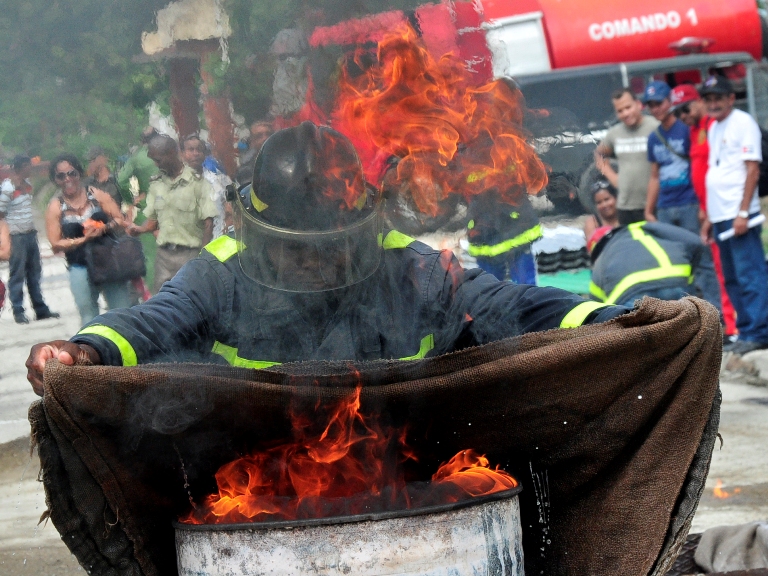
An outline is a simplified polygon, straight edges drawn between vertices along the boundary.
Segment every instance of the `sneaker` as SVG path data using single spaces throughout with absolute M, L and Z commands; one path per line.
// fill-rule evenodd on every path
M 724 347 L 730 345 L 734 343 L 738 340 L 738 334 L 733 334 L 729 335 L 725 334 L 723 336 L 723 345 Z
M 27 317 L 24 312 L 14 312 L 14 319 L 17 324 L 27 324 L 29 323 L 29 319 Z
M 728 351 L 739 355 L 743 355 L 753 351 L 764 349 L 768 348 L 768 342 L 758 342 L 742 340 L 737 340 L 733 345 L 729 346 Z
M 723 335 L 722 346 L 723 344 L 723 352 L 731 351 L 733 347 L 738 341 L 738 334 L 734 335 Z
M 46 319 L 59 318 L 60 314 L 59 313 L 48 310 L 45 311 L 40 313 L 36 313 L 36 320 L 42 320 Z

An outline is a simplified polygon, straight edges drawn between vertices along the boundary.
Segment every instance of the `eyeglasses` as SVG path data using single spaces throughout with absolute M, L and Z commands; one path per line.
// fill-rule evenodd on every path
M 684 104 L 676 109 L 673 113 L 675 117 L 679 118 L 681 116 L 690 114 L 690 105 L 688 104 Z
M 662 102 L 660 101 L 648 101 L 647 103 L 647 107 L 650 108 L 655 108 L 659 106 L 661 106 Z
M 55 179 L 59 181 L 64 181 L 68 177 L 72 179 L 79 177 L 79 173 L 75 170 L 64 172 L 59 172 L 55 174 Z

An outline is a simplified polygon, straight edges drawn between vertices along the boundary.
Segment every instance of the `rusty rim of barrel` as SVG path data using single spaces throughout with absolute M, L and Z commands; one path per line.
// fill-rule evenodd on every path
M 500 500 L 508 499 L 518 495 L 522 490 L 522 484 L 518 483 L 516 487 L 486 495 L 469 498 L 455 502 L 418 508 L 343 516 L 294 520 L 268 521 L 260 521 L 241 523 L 202 524 L 189 524 L 173 521 L 173 528 L 178 529 L 196 531 L 232 531 L 245 530 L 262 531 L 280 529 L 286 529 L 355 523 L 426 515 L 447 512 Z

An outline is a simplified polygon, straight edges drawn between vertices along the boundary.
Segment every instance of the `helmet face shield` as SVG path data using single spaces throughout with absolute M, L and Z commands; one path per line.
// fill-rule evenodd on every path
M 300 231 L 277 227 L 252 216 L 242 205 L 242 199 L 239 194 L 235 203 L 235 226 L 238 243 L 238 255 L 241 268 L 248 277 L 260 284 L 276 289 L 294 292 L 315 292 L 338 289 L 358 283 L 371 276 L 378 268 L 381 252 L 379 241 L 379 217 L 376 209 L 357 222 L 337 230 L 321 231 Z

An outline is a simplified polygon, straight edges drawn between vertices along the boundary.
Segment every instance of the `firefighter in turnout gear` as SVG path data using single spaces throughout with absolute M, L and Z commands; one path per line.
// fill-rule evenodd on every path
M 257 369 L 300 360 L 412 360 L 445 353 L 528 332 L 604 321 L 626 312 L 626 308 L 591 302 L 561 290 L 504 283 L 478 269 L 464 270 L 450 251 L 437 251 L 394 230 L 380 230 L 379 193 L 365 184 L 361 164 L 350 142 L 334 130 L 307 122 L 273 134 L 264 144 L 255 163 L 253 183 L 233 195 L 236 238 L 223 236 L 210 243 L 149 301 L 129 309 L 111 310 L 83 327 L 72 339 L 35 345 L 27 361 L 28 378 L 37 392 L 42 395 L 42 372 L 46 359 L 57 358 L 66 365 L 85 357 L 95 363 L 126 366 L 163 361 L 202 361 Z
M 636 299 L 649 296 L 665 300 L 675 300 L 692 293 L 692 284 L 698 263 L 705 248 L 698 236 L 682 228 L 664 223 L 640 221 L 621 228 L 602 227 L 596 230 L 587 243 L 593 264 L 592 279 L 590 286 L 591 297 L 600 302 L 631 307 Z
M 500 280 L 510 280 L 516 284 L 536 285 L 536 271 L 535 262 L 531 249 L 531 243 L 542 236 L 542 230 L 537 216 L 527 197 L 523 197 L 519 205 L 512 205 L 503 201 L 495 190 L 490 190 L 470 199 L 468 210 L 469 221 L 468 226 L 469 254 L 475 257 L 479 267 Z

